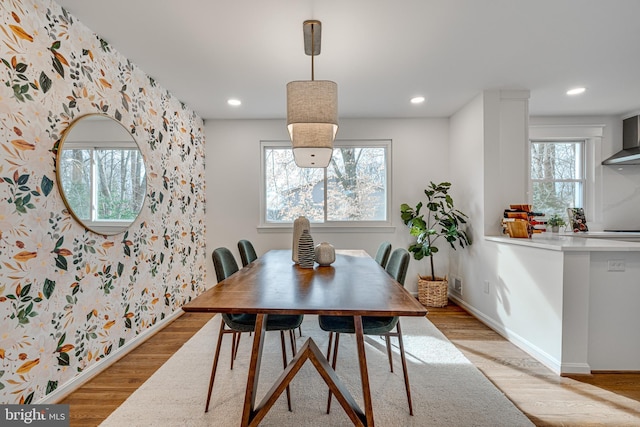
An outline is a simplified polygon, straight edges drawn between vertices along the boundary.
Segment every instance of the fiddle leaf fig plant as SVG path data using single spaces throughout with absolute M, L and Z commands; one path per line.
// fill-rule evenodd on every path
M 421 201 L 413 208 L 405 203 L 401 204 L 401 217 L 404 223 L 410 230 L 410 234 L 416 237 L 416 242 L 410 245 L 408 249 L 417 261 L 429 256 L 431 271 L 431 280 L 436 281 L 433 257 L 439 250 L 435 245 L 439 239 L 446 240 L 455 251 L 457 247 L 464 248 L 472 243 L 465 230 L 460 229 L 467 221 L 468 216 L 454 207 L 454 203 L 449 193 L 451 182 L 442 182 L 438 184 L 432 182 L 424 191 L 426 198 L 426 205 Z M 421 213 L 422 207 L 426 207 L 426 212 Z

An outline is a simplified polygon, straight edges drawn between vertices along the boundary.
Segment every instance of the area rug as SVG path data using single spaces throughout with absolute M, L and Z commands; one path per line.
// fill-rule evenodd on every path
M 390 373 L 384 340 L 377 336 L 366 336 L 366 354 L 369 372 L 375 423 L 379 426 L 533 426 L 531 422 L 426 318 L 403 317 L 401 321 L 415 414 L 409 414 L 396 338 L 392 338 L 394 349 L 394 372 Z M 113 413 L 100 425 L 104 427 L 181 426 L 235 426 L 240 424 L 252 337 L 244 333 L 234 367 L 230 370 L 231 337 L 225 335 L 209 412 L 204 412 L 208 383 L 221 316 L 215 316 Z M 261 426 L 347 426 L 352 424 L 334 398 L 330 414 L 325 413 L 328 387 L 308 360 L 291 384 L 292 412 L 288 411 L 284 392 L 262 422 Z M 363 407 L 355 337 L 344 333 L 341 337 L 337 373 L 358 403 Z M 279 332 L 267 332 L 257 393 L 259 401 L 283 370 Z M 316 342 L 322 351 L 326 351 L 328 334 L 318 328 L 317 316 L 306 315 L 302 327 L 302 337 L 297 337 L 298 349 L 309 336 Z

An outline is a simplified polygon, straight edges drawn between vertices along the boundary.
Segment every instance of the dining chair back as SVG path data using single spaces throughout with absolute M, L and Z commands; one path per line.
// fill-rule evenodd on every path
M 375 261 L 385 269 L 391 252 L 392 246 L 390 242 L 385 241 L 380 244 L 375 257 Z
M 217 281 L 220 282 L 233 274 L 239 270 L 238 265 L 233 255 L 230 250 L 225 247 L 221 247 L 214 250 L 212 254 L 212 258 L 216 274 Z
M 409 263 L 410 261 L 410 256 L 409 252 L 405 249 L 401 248 L 396 248 L 393 252 L 389 258 L 388 262 L 386 266 L 386 271 L 398 282 L 404 286 L 405 281 Z
M 385 337 L 386 346 L 391 372 L 393 372 L 393 365 L 390 338 L 395 336 L 398 340 L 405 385 L 410 415 L 413 415 L 412 401 L 401 328 L 399 317 L 377 316 L 362 316 L 363 331 L 364 335 L 379 335 Z M 350 316 L 334 316 L 320 315 L 318 318 L 321 329 L 330 332 L 327 353 L 327 358 L 335 371 L 339 344 L 340 333 L 355 333 L 354 317 Z M 406 276 L 410 259 L 410 253 L 405 248 L 398 248 L 391 253 L 386 268 L 387 273 L 403 286 Z M 327 414 L 330 410 L 332 393 L 330 389 L 327 404 Z M 335 334 L 335 340 L 332 339 Z
M 257 255 L 253 245 L 249 240 L 243 239 L 238 242 L 238 248 L 240 255 L 243 267 L 247 265 L 257 259 Z

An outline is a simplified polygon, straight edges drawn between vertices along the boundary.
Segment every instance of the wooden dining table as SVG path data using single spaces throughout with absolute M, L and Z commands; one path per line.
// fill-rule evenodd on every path
M 257 426 L 306 361 L 310 360 L 355 426 L 374 426 L 374 419 L 361 316 L 426 316 L 427 310 L 363 250 L 336 250 L 336 261 L 331 265 L 302 268 L 291 261 L 291 250 L 272 250 L 195 298 L 181 308 L 187 312 L 248 313 L 257 314 L 241 422 L 242 426 Z M 346 315 L 354 317 L 356 339 L 362 388 L 364 409 L 361 409 L 311 337 L 302 346 L 277 380 L 258 404 L 256 395 L 266 326 L 266 318 L 271 314 L 293 314 Z

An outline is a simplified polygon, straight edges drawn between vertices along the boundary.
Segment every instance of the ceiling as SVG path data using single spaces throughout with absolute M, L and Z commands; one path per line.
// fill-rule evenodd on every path
M 640 110 L 640 1 L 634 0 L 284 0 L 108 0 L 57 0 L 63 7 L 205 119 L 257 119 L 286 117 L 286 82 L 311 79 L 311 57 L 304 54 L 302 22 L 308 18 L 322 21 L 322 52 L 315 59 L 315 79 L 336 81 L 339 95 L 339 118 L 449 117 L 485 89 L 530 89 L 530 115 L 623 115 Z M 582 95 L 570 97 L 564 93 L 573 86 L 587 87 Z M 409 103 L 410 97 L 423 94 L 428 101 L 418 106 Z M 242 106 L 231 107 L 225 102 L 232 97 L 242 99 Z

